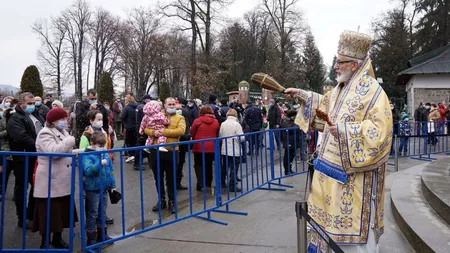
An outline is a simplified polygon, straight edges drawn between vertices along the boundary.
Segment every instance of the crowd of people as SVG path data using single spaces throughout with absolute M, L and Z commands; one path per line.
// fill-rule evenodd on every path
M 390 104 L 392 112 L 394 125 L 393 128 L 393 135 L 398 135 L 399 141 L 398 152 L 399 156 L 409 156 L 408 149 L 411 136 L 424 137 L 426 138 L 426 143 L 432 145 L 436 145 L 439 140 L 436 136 L 450 133 L 450 106 L 446 106 L 442 103 L 435 104 L 429 103 L 423 103 L 421 102 L 414 112 L 413 117 L 404 111 L 398 112 L 395 108 L 393 103 Z M 395 145 L 392 145 L 391 151 L 391 155 L 393 155 Z
M 214 141 L 195 142 L 190 150 L 183 141 L 208 139 L 220 137 L 225 138 L 220 147 L 221 161 L 221 184 L 234 192 L 241 192 L 236 182 L 240 181 L 237 171 L 238 165 L 246 161 L 248 155 L 260 155 L 264 144 L 265 134 L 255 132 L 266 129 L 295 128 L 296 133 L 283 131 L 274 134 L 278 149 L 285 148 L 284 165 L 285 175 L 293 173 L 291 168 L 296 151 L 305 135 L 294 123 L 298 107 L 272 99 L 267 107 L 258 99 L 243 105 L 236 101 L 220 100 L 212 93 L 205 104 L 197 99 L 169 98 L 162 101 L 146 94 L 138 104 L 133 94 L 128 93 L 123 100 L 118 96 L 112 105 L 98 101 L 96 90 L 89 90 L 85 99 L 65 107 L 61 101 L 53 100 L 52 95 L 47 95 L 45 100 L 26 91 L 16 98 L 9 96 L 3 98 L 1 107 L 0 138 L 2 151 L 8 151 L 55 154 L 60 153 L 75 153 L 112 150 L 120 137 L 124 137 L 124 147 L 146 146 L 142 149 L 126 155 L 126 162 L 132 162 L 135 170 L 146 170 L 139 159 L 148 159 L 150 168 L 154 174 L 156 188 L 160 187 L 158 203 L 152 208 L 155 213 L 164 208 L 174 213 L 174 190 L 188 190 L 181 183 L 183 176 L 183 169 L 188 151 L 193 153 L 193 166 L 197 180 L 196 190 L 202 192 L 212 186 L 214 154 L 216 150 Z M 61 237 L 63 229 L 70 227 L 72 170 L 73 166 L 71 157 L 61 157 L 13 155 L 6 157 L 6 165 L 0 158 L 0 170 L 6 184 L 0 186 L 0 201 L 4 200 L 9 178 L 12 171 L 15 177 L 14 194 L 18 226 L 40 233 L 42 237 L 41 248 L 49 247 L 47 240 L 54 248 L 67 248 L 68 244 Z M 115 191 L 114 166 L 114 155 L 105 151 L 102 155 L 84 155 L 81 166 L 84 178 L 87 245 L 110 239 L 106 226 L 115 222 L 106 215 L 109 192 Z M 50 241 L 46 226 L 48 210 L 50 214 L 49 231 L 53 236 Z M 79 220 L 74 204 L 74 222 Z M 244 133 L 255 133 L 251 140 Z M 29 190 L 28 196 L 24 193 L 26 183 Z M 177 169 L 175 176 L 172 169 L 174 165 Z M 50 200 L 50 210 L 46 209 Z

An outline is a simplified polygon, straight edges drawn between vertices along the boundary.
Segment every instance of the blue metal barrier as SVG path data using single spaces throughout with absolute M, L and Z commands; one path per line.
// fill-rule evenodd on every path
M 408 158 L 428 161 L 433 161 L 432 155 L 440 154 L 449 152 L 449 132 L 448 132 L 450 121 L 432 121 L 424 122 L 402 121 L 394 122 L 393 135 L 393 141 L 390 158 L 394 158 L 395 154 L 394 149 L 398 147 L 398 157 L 410 157 Z M 394 142 L 394 136 L 397 135 L 397 143 Z
M 75 249 L 73 240 L 78 235 L 81 239 L 81 251 L 100 252 L 103 246 L 184 220 L 194 217 L 227 226 L 225 221 L 217 220 L 212 216 L 216 212 L 238 215 L 247 215 L 247 212 L 231 210 L 231 203 L 257 190 L 283 191 L 294 186 L 282 184 L 282 179 L 308 172 L 308 159 L 313 156 L 310 151 L 310 146 L 316 146 L 311 141 L 311 133 L 306 134 L 295 128 L 251 132 L 240 136 L 231 136 L 149 146 L 132 147 L 105 151 L 97 151 L 75 154 L 60 154 L 9 152 L 0 152 L 3 161 L 2 184 L 2 192 L 4 197 L 6 185 L 7 157 L 11 155 L 27 157 L 25 167 L 28 167 L 29 157 L 47 157 L 52 160 L 62 157 L 72 157 L 72 168 L 78 167 L 78 186 L 80 233 L 75 235 L 73 225 L 69 230 L 69 249 L 56 251 L 69 252 Z M 113 154 L 116 159 L 114 165 L 116 185 L 122 195 L 122 199 L 117 206 L 109 204 L 105 211 L 102 195 L 107 193 L 100 190 L 100 228 L 106 227 L 105 220 L 108 213 L 115 215 L 116 223 L 107 230 L 114 238 L 87 246 L 86 227 L 86 219 L 83 162 L 87 155 L 101 155 L 106 153 Z M 448 134 L 438 134 L 439 145 L 428 146 L 428 131 L 425 135 L 421 124 L 409 123 L 413 134 L 407 135 L 400 131 L 404 126 L 399 124 L 396 133 L 399 137 L 408 137 L 407 145 L 410 157 L 420 159 L 432 159 L 430 155 L 448 151 Z M 13 248 L 4 244 L 7 233 L 0 235 L 0 251 L 5 252 L 32 251 L 55 252 L 55 249 L 35 249 L 40 244 L 30 246 L 26 241 L 27 231 L 22 228 L 22 244 Z M 187 155 L 184 170 L 187 174 L 183 182 L 189 187 L 185 192 L 176 189 L 179 182 L 178 152 L 162 152 L 160 146 L 172 151 L 182 144 Z M 135 153 L 135 171 L 126 166 L 124 160 L 124 153 Z M 73 169 L 71 181 L 71 210 L 74 210 L 76 177 Z M 0 230 L 6 231 L 5 218 L 5 197 L 1 204 Z M 166 211 L 168 199 L 173 206 L 173 214 Z M 50 212 L 47 212 L 47 233 L 49 230 Z M 201 152 L 193 153 L 194 146 L 200 147 Z M 144 171 L 147 167 L 151 169 L 150 175 Z M 51 208 L 50 201 L 47 201 L 47 211 Z M 72 225 L 74 220 L 73 211 L 70 218 Z M 149 164 L 143 163 L 146 157 Z M 25 194 L 28 186 L 24 184 Z M 49 176 L 49 185 L 53 179 Z M 106 234 L 101 233 L 102 240 Z M 25 170 L 26 178 L 29 170 Z M 53 167 L 49 165 L 50 173 Z M 192 174 L 197 175 L 193 179 Z M 26 212 L 24 207 L 22 214 Z M 49 242 L 49 236 L 45 239 Z M 437 126 L 432 126 L 437 130 Z
M 27 242 L 30 238 L 27 233 L 27 220 L 32 220 L 38 217 L 29 217 L 35 215 L 34 208 L 36 199 L 33 195 L 34 191 L 34 185 L 29 186 L 32 181 L 35 166 L 34 161 L 39 158 L 44 159 L 48 159 L 49 163 L 48 171 L 48 175 L 52 175 L 53 166 L 53 162 L 61 158 L 72 158 L 71 168 L 76 168 L 75 157 L 71 154 L 11 152 L 0 152 L 0 156 L 3 166 L 1 184 L 2 195 L 1 208 L 0 231 L 2 231 L 0 238 L 0 252 L 49 252 L 51 227 L 50 220 L 50 216 L 53 211 L 51 203 L 52 198 L 46 198 L 45 231 L 45 248 L 40 248 L 41 238 Z M 15 177 L 15 201 L 17 205 L 23 197 L 22 210 L 16 210 L 17 219 L 22 220 L 21 233 L 16 229 L 10 229 L 15 227 L 16 218 L 5 220 L 5 216 L 11 212 L 15 207 L 9 203 L 5 197 L 7 184 L 6 177 L 8 166 L 13 166 Z M 70 190 L 70 212 L 68 237 L 69 245 L 69 249 L 51 249 L 51 252 L 72 252 L 74 247 L 73 241 L 74 235 L 74 218 L 75 202 L 74 198 L 75 188 L 75 170 L 71 169 L 71 177 L 68 181 L 72 183 L 67 186 Z M 49 176 L 47 183 L 40 182 L 39 184 L 47 184 L 47 194 L 46 196 L 54 196 L 51 190 L 52 176 Z M 12 156 L 12 160 L 9 160 L 10 156 Z M 21 237 L 21 241 L 17 240 Z M 23 184 L 23 189 L 20 188 Z

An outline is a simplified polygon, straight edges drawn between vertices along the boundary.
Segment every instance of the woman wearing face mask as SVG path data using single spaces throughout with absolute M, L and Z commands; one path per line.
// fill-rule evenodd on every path
M 55 249 L 66 249 L 70 247 L 61 237 L 64 228 L 68 228 L 75 225 L 70 223 L 71 185 L 74 181 L 72 177 L 72 159 L 69 157 L 54 157 L 50 160 L 48 156 L 38 157 L 38 165 L 35 171 L 34 190 L 35 206 L 32 232 L 39 232 L 42 238 L 40 248 L 45 248 L 50 246 L 46 245 L 47 239 Z M 75 144 L 75 138 L 66 131 L 68 115 L 66 111 L 60 108 L 53 108 L 47 115 L 45 126 L 39 133 L 36 140 L 36 148 L 37 152 L 46 153 L 72 153 L 72 148 Z M 49 200 L 50 202 L 50 224 L 48 234 L 47 233 L 47 205 Z M 48 186 L 51 172 L 50 195 L 48 195 Z M 74 216 L 74 222 L 78 221 L 77 213 L 75 209 Z M 50 233 L 53 233 L 53 237 L 50 241 Z

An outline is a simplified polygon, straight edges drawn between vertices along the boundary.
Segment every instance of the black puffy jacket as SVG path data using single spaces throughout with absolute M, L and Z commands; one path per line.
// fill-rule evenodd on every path
M 137 124 L 136 114 L 136 110 L 138 106 L 138 104 L 137 103 L 133 101 L 126 105 L 122 112 L 121 117 L 126 129 L 136 129 Z

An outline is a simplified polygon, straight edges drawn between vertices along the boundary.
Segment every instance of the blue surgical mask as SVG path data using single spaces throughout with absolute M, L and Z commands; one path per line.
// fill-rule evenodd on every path
M 97 103 L 97 100 L 89 100 L 89 104 L 91 105 Z
M 176 110 L 176 112 L 178 115 L 182 115 L 182 110 Z
M 41 102 L 40 101 L 36 101 L 35 104 L 35 106 L 39 107 L 40 105 L 41 107 Z
M 35 105 L 27 105 L 27 106 L 24 111 L 29 114 L 33 113 L 35 110 Z
M 425 106 L 425 109 L 430 109 L 430 106 Z
M 176 109 L 174 108 L 169 108 L 166 110 L 167 114 L 172 115 L 176 113 Z
M 67 122 L 64 120 L 60 120 L 62 121 L 59 121 L 57 126 L 55 127 L 61 130 L 66 128 L 67 126 Z
M 6 108 L 10 108 L 11 105 L 10 102 L 6 102 L 5 105 Z

